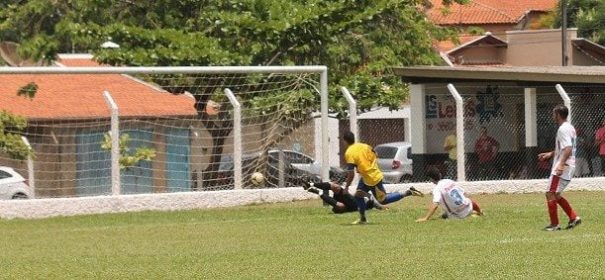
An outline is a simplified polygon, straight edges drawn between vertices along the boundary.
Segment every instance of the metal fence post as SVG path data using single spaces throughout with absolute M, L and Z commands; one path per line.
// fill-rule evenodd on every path
M 349 106 L 349 111 L 350 131 L 354 134 L 356 139 L 359 139 L 358 125 L 357 110 L 357 102 L 346 87 L 341 87 L 340 89 L 342 93 L 347 101 Z
M 242 158 L 241 119 L 241 105 L 234 94 L 231 90 L 227 88 L 224 91 L 234 109 L 233 131 L 234 143 L 234 152 L 233 156 L 234 164 L 234 189 L 242 189 Z
M 108 91 L 104 91 L 104 96 L 105 100 L 109 107 L 111 111 L 111 173 L 112 191 L 112 195 L 119 195 L 121 191 L 119 158 L 120 159 L 120 146 L 119 119 L 119 111 L 117 105 Z
M 572 119 L 572 115 L 571 100 L 569 96 L 565 90 L 560 84 L 556 84 L 555 88 L 563 100 L 564 101 L 564 105 L 568 108 L 569 111 L 567 120 L 571 123 Z
M 321 177 L 322 181 L 329 181 L 329 140 L 328 129 L 329 125 L 328 114 L 328 70 L 326 66 L 320 73 L 320 79 L 321 119 L 321 139 L 322 143 L 321 148 Z
M 456 146 L 457 150 L 457 181 L 466 181 L 465 174 L 465 151 L 464 128 L 464 106 L 462 98 L 453 84 L 448 84 L 447 87 L 450 92 L 455 99 L 456 103 L 456 137 L 457 142 Z
M 31 188 L 33 191 L 32 195 L 33 197 L 31 198 L 35 198 L 35 176 L 34 172 L 35 172 L 34 168 L 33 159 L 31 155 L 27 158 L 28 178 L 28 183 Z M 21 138 L 25 145 L 31 150 L 33 150 L 28 140 L 25 136 L 21 136 Z

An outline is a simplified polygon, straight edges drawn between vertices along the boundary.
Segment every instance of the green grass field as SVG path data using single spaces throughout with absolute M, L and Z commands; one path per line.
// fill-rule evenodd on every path
M 488 216 L 463 220 L 434 220 L 419 225 L 413 221 L 424 214 L 429 198 L 407 198 L 393 205 L 391 210 L 380 212 L 373 210 L 368 213 L 370 224 L 361 226 L 348 225 L 356 218 L 356 214 L 333 215 L 319 200 L 199 211 L 165 212 L 152 212 L 56 218 L 40 220 L 0 220 L 0 278 L 35 279 L 181 279 L 193 278 L 228 279 L 451 279 L 459 278 L 470 279 L 605 279 L 605 192 L 567 192 L 566 196 L 585 222 L 574 230 L 555 232 L 540 231 L 548 223 L 543 194 L 477 195 L 473 197 L 485 210 Z M 560 209 L 561 222 L 566 223 L 567 219 Z

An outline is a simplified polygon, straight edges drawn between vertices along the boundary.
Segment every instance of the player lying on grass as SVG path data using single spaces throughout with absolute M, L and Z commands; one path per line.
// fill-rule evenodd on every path
M 355 197 L 335 182 L 326 182 L 314 183 L 312 182 L 304 184 L 304 189 L 312 193 L 318 194 L 323 201 L 331 206 L 334 213 L 338 214 L 359 211 Z M 373 195 L 365 193 L 367 194 L 364 198 L 367 210 L 375 208 L 380 210 L 389 209 L 377 201 Z M 407 196 L 423 196 L 423 194 L 411 186 L 406 192 L 398 192 L 400 198 L 395 201 L 397 201 Z M 327 193 L 323 193 L 319 190 L 326 191 L 331 190 L 334 196 L 330 197 Z
M 432 167 L 427 170 L 427 175 L 435 185 L 432 192 L 432 202 L 429 206 L 425 216 L 416 220 L 416 222 L 426 222 L 433 216 L 439 206 L 441 206 L 445 212 L 442 218 L 455 218 L 462 219 L 474 213 L 478 215 L 484 215 L 479 206 L 479 205 L 464 195 L 464 191 L 455 181 L 448 179 L 442 179 L 442 175 L 437 168 Z

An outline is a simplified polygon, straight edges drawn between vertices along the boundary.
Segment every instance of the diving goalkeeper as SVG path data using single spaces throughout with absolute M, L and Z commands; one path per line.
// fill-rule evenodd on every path
M 338 184 L 333 182 L 323 182 L 317 183 L 309 182 L 304 184 L 303 188 L 309 192 L 319 195 L 321 199 L 332 207 L 332 211 L 336 214 L 358 211 L 357 203 L 354 196 L 348 192 Z M 387 209 L 384 205 L 380 204 L 374 197 L 374 196 L 368 193 L 364 198 L 367 209 L 371 209 L 375 208 L 379 210 Z M 400 198 L 394 201 L 396 201 L 408 196 L 424 196 L 421 192 L 412 187 L 410 187 L 406 192 L 399 192 Z M 333 196 L 330 196 L 325 192 L 322 195 L 322 191 L 329 191 L 327 190 L 332 190 Z

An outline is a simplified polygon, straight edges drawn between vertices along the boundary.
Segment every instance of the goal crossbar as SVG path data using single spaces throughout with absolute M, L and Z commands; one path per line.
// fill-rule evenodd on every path
M 320 73 L 327 72 L 327 66 L 190 66 L 179 66 L 175 67 L 165 66 L 160 67 L 5 67 L 7 68 L 0 67 L 0 74 L 176 74 L 232 74 L 255 73 Z

